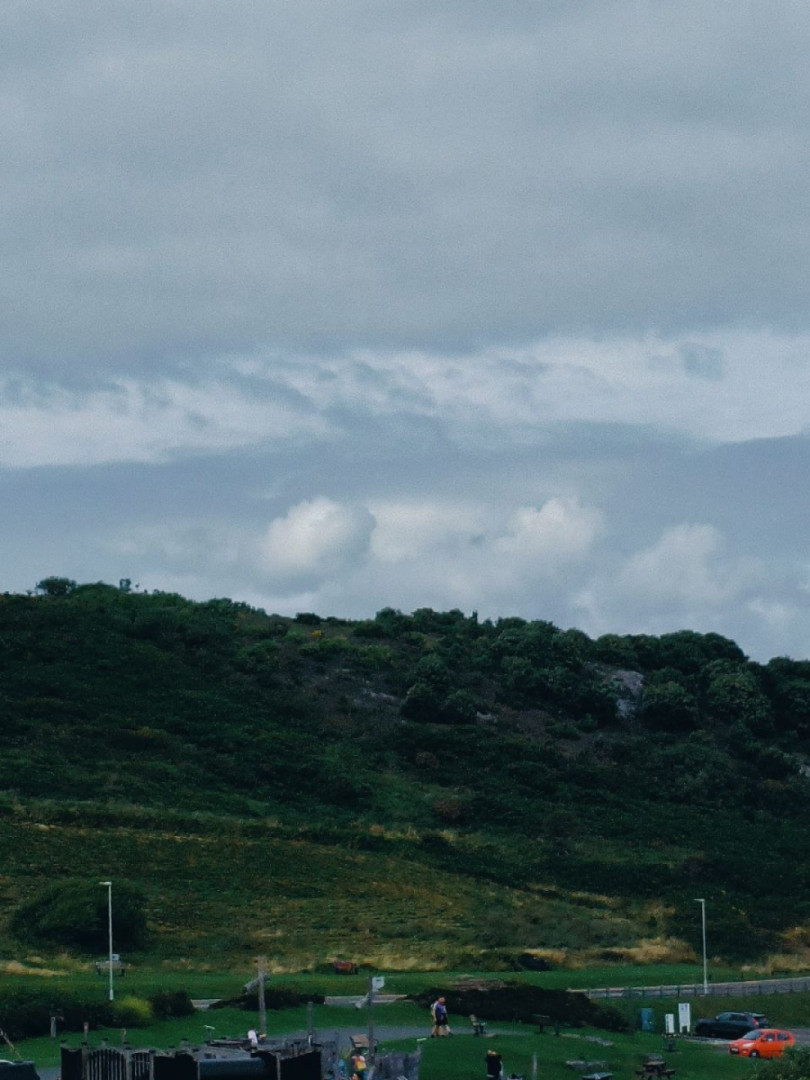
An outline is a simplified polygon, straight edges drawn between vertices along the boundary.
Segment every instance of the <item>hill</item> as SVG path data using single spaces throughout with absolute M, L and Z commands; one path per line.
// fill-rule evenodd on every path
M 810 842 L 804 825 L 810 804 L 805 757 L 810 751 L 810 663 L 778 658 L 763 666 L 749 661 L 734 643 L 716 634 L 606 635 L 593 641 L 582 632 L 514 618 L 483 622 L 459 612 L 381 610 L 373 620 L 354 622 L 304 613 L 285 619 L 223 598 L 197 604 L 177 596 L 48 578 L 34 596 L 0 595 L 0 702 L 3 744 L 0 766 L 1 947 L 16 956 L 25 948 L 10 932 L 15 913 L 57 876 L 132 883 L 144 893 L 152 954 L 187 958 L 268 955 L 277 966 L 310 965 L 344 953 L 380 966 L 507 964 L 529 949 L 556 962 L 571 954 L 682 959 L 700 949 L 698 894 L 710 905 L 710 952 L 739 963 L 774 953 L 800 953 L 810 933 Z

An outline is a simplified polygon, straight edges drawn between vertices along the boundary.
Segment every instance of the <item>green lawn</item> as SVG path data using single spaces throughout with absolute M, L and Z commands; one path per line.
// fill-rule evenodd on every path
M 652 1008 L 657 1035 L 636 1031 L 627 1035 L 563 1029 L 560 1035 L 538 1035 L 531 1027 L 491 1022 L 488 1027 L 501 1033 L 490 1039 L 475 1039 L 466 1033 L 466 1018 L 450 1017 L 460 1037 L 422 1042 L 424 1054 L 422 1080 L 484 1080 L 484 1049 L 493 1044 L 503 1053 L 505 1072 L 531 1077 L 533 1056 L 537 1055 L 539 1080 L 576 1080 L 577 1074 L 565 1065 L 565 1060 L 584 1059 L 606 1062 L 616 1078 L 631 1080 L 643 1054 L 661 1050 L 664 1013 L 677 1011 L 676 1000 L 639 999 L 611 1002 L 635 1026 L 639 1007 Z M 240 1037 L 258 1020 L 255 1013 L 229 1008 L 199 1011 L 190 1017 L 158 1023 L 126 1033 L 133 1046 L 179 1047 L 184 1040 L 199 1046 L 207 1037 Z M 116 980 L 116 1001 L 127 995 L 145 996 L 159 990 L 185 990 L 192 998 L 226 998 L 236 994 L 253 973 L 132 968 L 124 978 Z M 492 978 L 515 978 L 553 988 L 572 986 L 667 984 L 691 981 L 692 969 L 669 966 L 510 974 L 495 973 Z M 724 1048 L 677 1039 L 677 1050 L 670 1055 L 679 1080 L 720 1080 L 727 1076 L 749 1076 L 754 1065 L 731 1057 Z M 807 1026 L 810 1019 L 810 993 L 766 997 L 691 999 L 693 1020 L 729 1008 L 750 1008 L 766 1012 L 774 1023 L 786 1026 Z M 83 971 L 60 976 L 0 975 L 0 1007 L 4 990 L 47 985 L 58 1004 L 59 988 L 106 1000 L 107 980 Z M 367 989 L 368 975 L 339 976 L 329 972 L 272 978 L 272 984 L 328 995 L 360 995 Z M 428 1033 L 430 1022 L 425 1010 L 408 1001 L 374 1007 L 375 1027 L 411 1027 Z M 405 994 L 431 987 L 449 986 L 465 972 L 406 972 L 386 974 L 385 991 Z M 345 1007 L 315 1005 L 313 1011 L 314 1029 L 327 1033 L 342 1028 L 367 1029 L 367 1012 Z M 42 1067 L 58 1065 L 60 1040 L 43 1037 L 18 1043 L 18 1053 Z M 267 1012 L 267 1031 L 270 1036 L 305 1030 L 308 1011 L 303 1007 Z M 90 1031 L 90 1046 L 121 1044 L 120 1029 Z M 65 1037 L 69 1045 L 80 1045 L 81 1034 L 69 1032 Z M 416 1048 L 414 1038 L 388 1048 Z M 603 1047 L 589 1039 L 605 1037 L 612 1045 Z M 482 979 L 482 973 L 466 972 Z
M 421 1080 L 473 1080 L 485 1077 L 485 1051 L 492 1046 L 502 1054 L 505 1076 L 514 1073 L 530 1078 L 535 1054 L 539 1080 L 578 1080 L 580 1074 L 564 1064 L 571 1059 L 604 1062 L 617 1080 L 632 1080 L 644 1054 L 662 1051 L 662 1036 L 649 1034 L 611 1035 L 586 1029 L 562 1033 L 558 1038 L 552 1034 L 537 1035 L 531 1030 L 517 1030 L 510 1025 L 498 1025 L 505 1032 L 492 1038 L 479 1039 L 466 1036 L 447 1040 L 427 1040 L 423 1045 Z M 667 1060 L 676 1070 L 676 1080 L 719 1080 L 750 1075 L 754 1066 L 747 1061 L 731 1057 L 724 1048 L 678 1040 L 676 1051 L 666 1054 Z M 391 1049 L 410 1049 L 415 1044 L 411 1041 L 390 1045 Z M 605 1046 L 590 1040 L 605 1039 L 612 1045 Z
M 505 1024 L 490 1025 L 502 1033 L 481 1040 L 466 1034 L 447 1040 L 426 1040 L 421 1043 L 423 1054 L 421 1080 L 472 1080 L 485 1077 L 484 1061 L 486 1048 L 495 1047 L 502 1053 L 505 1073 L 531 1077 L 533 1059 L 536 1054 L 540 1080 L 570 1080 L 579 1076 L 564 1063 L 569 1060 L 604 1061 L 615 1077 L 632 1078 L 643 1054 L 662 1051 L 662 1036 L 638 1032 L 626 1035 L 615 1035 L 588 1029 L 538 1035 L 531 1028 Z M 129 1033 L 133 1045 L 157 1046 L 163 1049 L 180 1046 L 184 1039 L 197 1046 L 210 1034 L 204 1026 L 214 1020 L 214 1037 L 241 1036 L 253 1020 L 252 1014 L 234 1010 L 222 1010 L 215 1013 L 202 1012 L 190 1018 L 156 1024 L 147 1029 Z M 677 1070 L 677 1080 L 718 1080 L 749 1075 L 755 1066 L 748 1062 L 731 1057 L 724 1048 L 677 1039 L 677 1049 L 666 1057 Z M 365 1031 L 365 1013 L 355 1014 L 345 1009 L 316 1009 L 315 1029 L 327 1033 L 339 1027 L 355 1026 L 358 1031 Z M 59 1064 L 59 1040 L 43 1038 L 26 1041 L 17 1047 L 21 1054 L 43 1068 Z M 273 1035 L 306 1029 L 306 1011 L 301 1009 L 268 1014 L 268 1034 Z M 423 1011 L 411 1007 L 393 1012 L 382 1007 L 375 1010 L 377 1024 L 416 1023 L 428 1030 Z M 111 1046 L 120 1045 L 121 1032 L 100 1030 L 90 1033 L 90 1046 L 100 1046 L 105 1037 Z M 381 1044 L 381 1050 L 416 1049 L 416 1038 Z M 73 1046 L 81 1045 L 80 1035 L 71 1035 L 66 1041 Z

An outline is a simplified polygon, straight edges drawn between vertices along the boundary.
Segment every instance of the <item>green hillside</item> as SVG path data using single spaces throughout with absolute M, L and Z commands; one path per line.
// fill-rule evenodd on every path
M 0 898 L 0 951 L 25 956 L 36 945 L 36 926 L 21 931 L 20 907 L 60 877 L 132 884 L 144 897 L 148 928 L 144 951 L 157 957 L 233 960 L 263 953 L 279 968 L 314 965 L 343 954 L 380 966 L 509 965 L 526 950 L 543 951 L 553 964 L 589 957 L 688 959 L 701 940 L 696 896 L 706 897 L 711 913 L 710 951 L 734 964 L 790 953 L 799 964 L 810 920 L 810 847 L 805 757 L 810 751 L 810 663 L 777 659 L 764 666 L 750 662 L 733 642 L 711 633 L 589 638 L 581 632 L 513 618 L 485 623 L 456 611 L 381 612 L 371 621 L 351 622 L 304 613 L 290 620 L 223 599 L 204 602 L 47 578 L 35 596 L 0 596 Z

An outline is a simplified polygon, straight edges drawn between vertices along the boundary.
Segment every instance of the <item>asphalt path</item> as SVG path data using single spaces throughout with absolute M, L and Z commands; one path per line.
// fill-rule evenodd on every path
M 377 1044 L 414 1040 L 414 1049 L 429 1037 L 430 1033 L 429 1027 L 387 1025 L 374 1025 L 374 1036 Z M 316 1028 L 314 1032 L 314 1039 L 323 1038 L 337 1038 L 342 1053 L 348 1053 L 351 1048 L 351 1036 L 368 1034 L 367 1026 L 358 1023 L 351 1026 Z M 810 1045 L 810 1027 L 795 1028 L 789 1028 L 796 1038 L 797 1044 Z M 50 1067 L 37 1069 L 40 1080 L 59 1080 L 60 1072 L 59 1067 Z M 699 1039 L 693 1036 L 686 1036 L 694 1041 L 720 1047 L 727 1046 L 730 1040 L 710 1039 Z M 474 1032 L 462 1028 L 453 1032 L 453 1037 L 471 1038 Z M 289 1033 L 282 1037 L 297 1038 L 307 1038 L 306 1029 Z M 488 1037 L 500 1034 L 497 1030 L 489 1030 Z
M 378 1046 L 392 1042 L 414 1040 L 413 1050 L 431 1035 L 429 1026 L 374 1025 L 374 1036 Z M 342 1055 L 351 1051 L 351 1037 L 359 1035 L 368 1035 L 368 1027 L 361 1022 L 363 1017 L 358 1017 L 358 1023 L 351 1026 L 329 1027 L 315 1027 L 314 1040 L 337 1038 Z M 58 1067 L 37 1068 L 40 1080 L 58 1080 L 60 1071 Z M 303 1029 L 272 1038 L 306 1039 L 308 1032 Z M 462 1030 L 453 1032 L 453 1036 L 472 1037 L 474 1032 Z M 487 1033 L 494 1035 L 499 1033 L 494 1031 Z

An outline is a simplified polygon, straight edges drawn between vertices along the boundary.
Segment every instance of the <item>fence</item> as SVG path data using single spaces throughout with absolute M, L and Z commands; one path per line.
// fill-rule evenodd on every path
M 254 1055 L 242 1054 L 218 1055 L 208 1051 L 196 1055 L 185 1051 L 175 1054 L 107 1048 L 92 1049 L 85 1047 L 79 1049 L 61 1048 L 61 1080 L 322 1080 L 322 1058 L 320 1050 L 309 1049 L 297 1054 L 295 1046 L 279 1053 L 264 1052 Z
M 86 1046 L 76 1049 L 63 1046 L 61 1052 L 61 1080 L 320 1080 L 327 1076 L 338 1078 L 340 1061 L 338 1035 L 311 1043 L 309 1037 L 271 1040 L 259 1052 L 247 1053 L 238 1041 L 224 1040 L 195 1049 L 166 1054 L 157 1051 L 108 1048 L 92 1049 Z M 420 1052 L 396 1053 L 379 1056 L 374 1067 L 375 1080 L 419 1080 Z M 35 1076 L 0 1076 L 0 1080 L 38 1080 Z
M 613 987 L 572 991 L 583 993 L 591 999 L 634 999 L 657 998 L 680 998 L 712 996 L 759 996 L 780 994 L 810 990 L 810 975 L 802 977 L 766 980 L 710 983 L 705 987 L 703 983 L 638 987 Z

